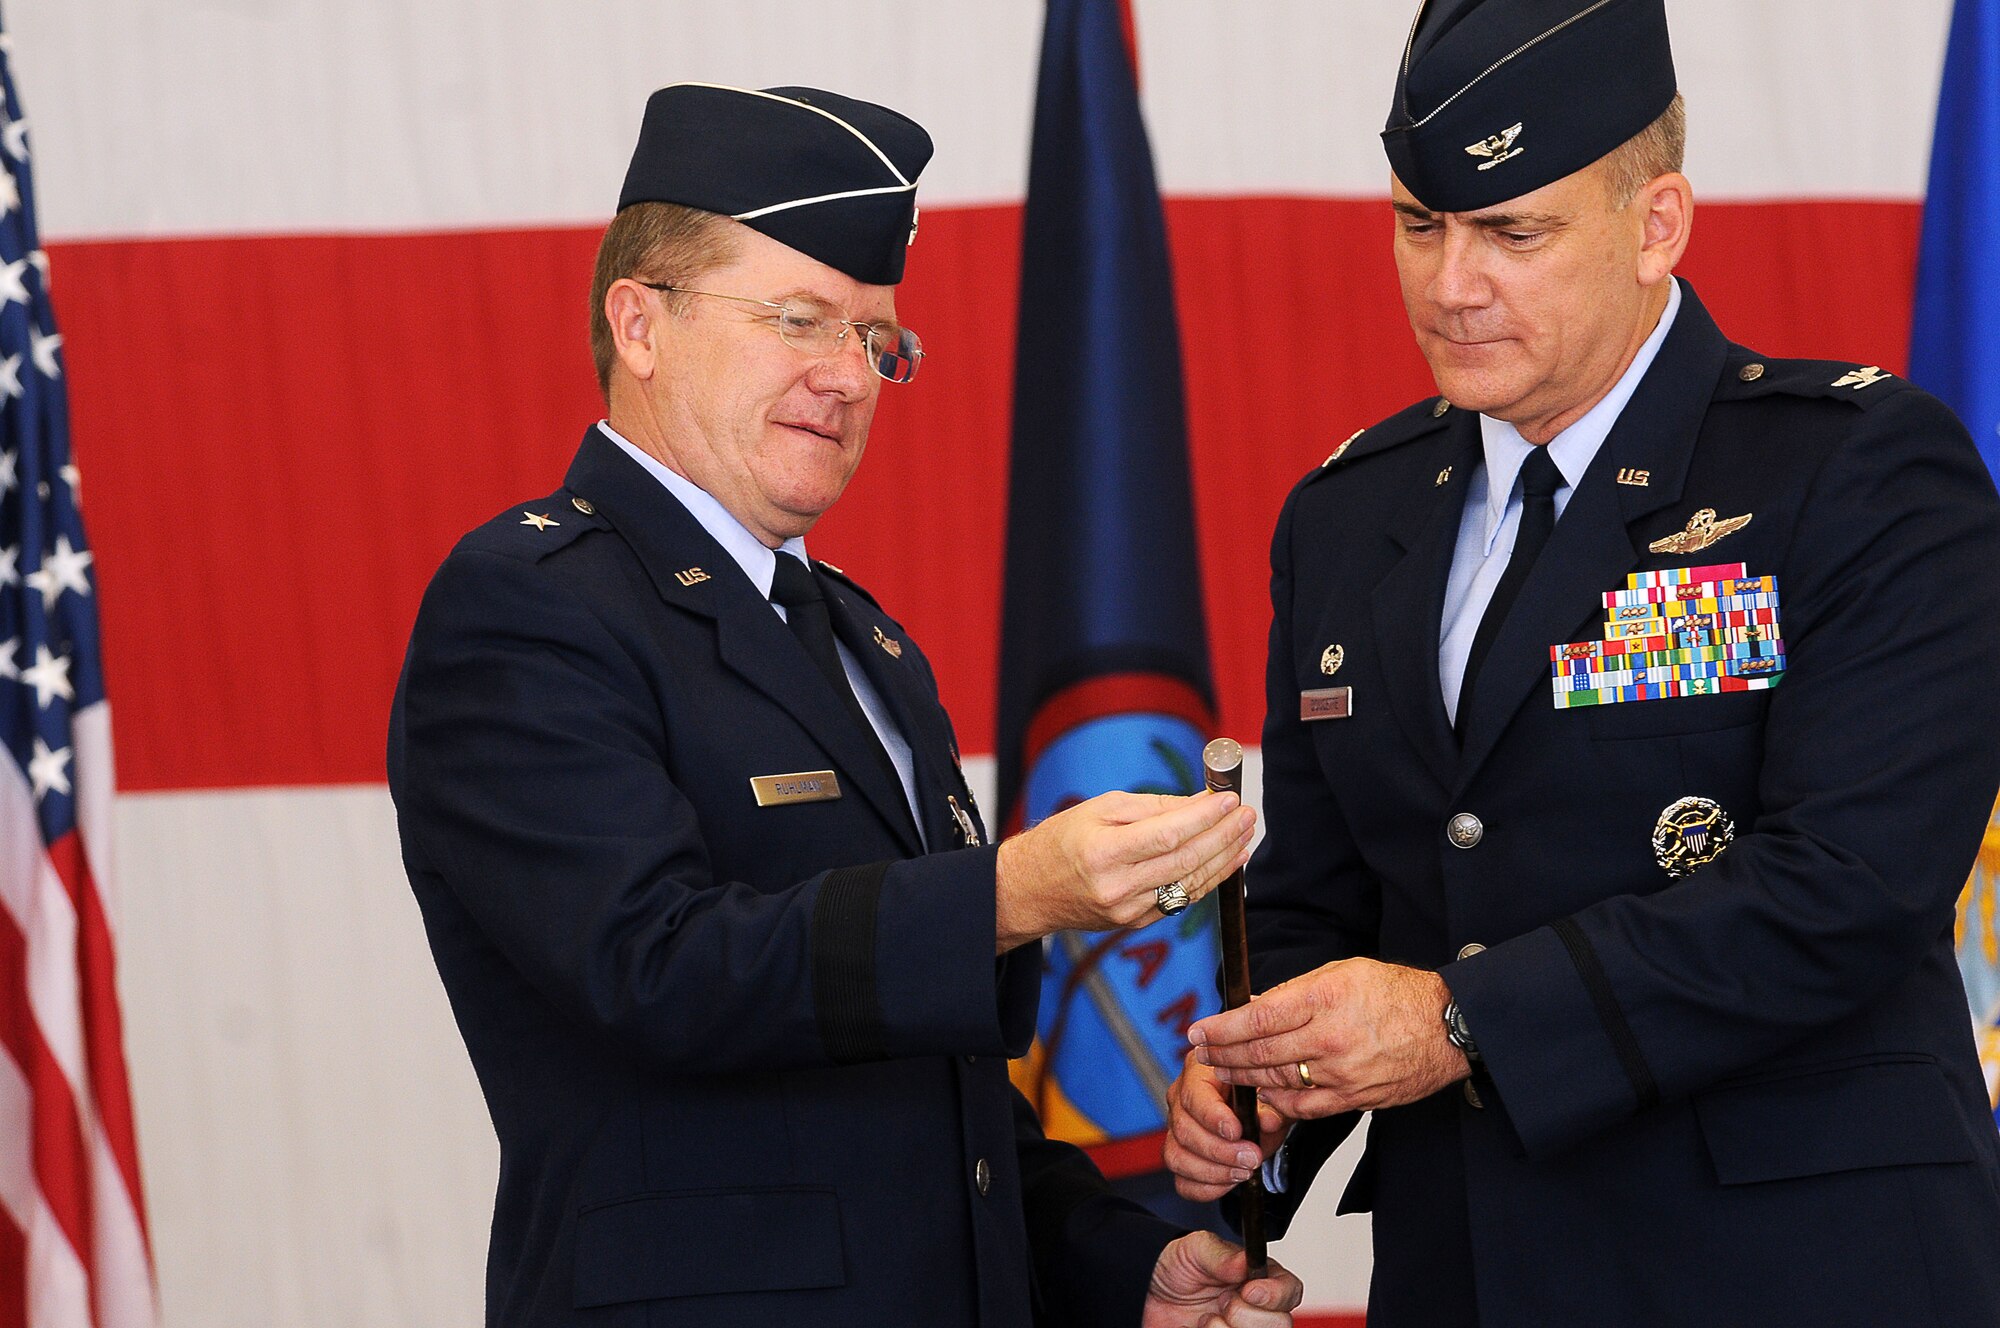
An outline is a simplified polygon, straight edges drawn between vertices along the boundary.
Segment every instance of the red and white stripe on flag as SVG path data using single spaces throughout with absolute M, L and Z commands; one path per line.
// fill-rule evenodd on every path
M 100 667 L 95 578 L 78 502 L 80 479 L 70 459 L 64 365 L 48 290 L 48 267 L 36 235 L 27 133 L 0 38 L 0 753 L 0 1126 L 0 1328 L 149 1328 L 157 1318 L 115 978 L 115 931 L 107 888 L 113 775 L 109 712 Z

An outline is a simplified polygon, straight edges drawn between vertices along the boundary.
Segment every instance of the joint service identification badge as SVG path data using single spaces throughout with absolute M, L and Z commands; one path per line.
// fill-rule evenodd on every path
M 1733 822 L 1717 802 L 1703 797 L 1689 796 L 1675 801 L 1662 812 L 1655 825 L 1651 841 L 1657 863 L 1675 880 L 1690 875 L 1719 856 L 1736 835 Z

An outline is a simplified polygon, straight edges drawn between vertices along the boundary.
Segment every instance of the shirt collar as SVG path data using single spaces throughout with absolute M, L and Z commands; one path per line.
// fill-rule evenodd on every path
M 763 597 L 769 598 L 775 575 L 775 554 L 780 551 L 793 555 L 811 567 L 802 536 L 788 539 L 777 552 L 766 546 L 711 495 L 623 437 L 606 421 L 599 421 L 597 428 L 652 475 L 697 521 L 735 561 Z
M 1565 488 L 1573 489 L 1589 466 L 1639 384 L 1655 360 L 1682 304 L 1679 279 L 1671 280 L 1669 302 L 1658 323 L 1613 389 L 1585 415 L 1548 442 L 1549 455 L 1563 476 Z M 1534 445 L 1523 438 L 1513 424 L 1481 414 L 1480 422 L 1487 478 L 1488 538 L 1498 531 L 1519 472 Z

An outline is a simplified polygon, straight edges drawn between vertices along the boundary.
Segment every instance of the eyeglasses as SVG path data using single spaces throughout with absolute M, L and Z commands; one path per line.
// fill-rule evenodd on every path
M 853 329 L 862 332 L 867 362 L 880 377 L 892 383 L 907 383 L 915 377 L 924 355 L 920 339 L 915 332 L 894 322 L 860 322 L 841 318 L 819 302 L 796 297 L 775 301 L 722 294 L 642 280 L 641 284 L 658 291 L 697 295 L 762 306 L 777 311 L 772 318 L 782 342 L 811 356 L 823 357 L 838 351 Z

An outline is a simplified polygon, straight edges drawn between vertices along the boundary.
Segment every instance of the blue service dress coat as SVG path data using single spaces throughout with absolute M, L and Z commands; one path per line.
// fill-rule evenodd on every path
M 1574 493 L 1492 648 L 1459 742 L 1439 695 L 1439 621 L 1468 478 L 1482 461 L 1477 417 L 1427 401 L 1372 428 L 1293 490 L 1275 533 L 1264 779 L 1268 835 L 1250 872 L 1251 946 L 1260 987 L 1353 955 L 1440 970 L 1486 1061 L 1471 1083 L 1374 1116 L 1342 1210 L 1372 1209 L 1376 1257 L 1370 1328 L 1545 1328 L 1549 1325 L 1960 1325 L 2000 1323 L 2000 1153 L 1953 952 L 1954 907 L 2000 783 L 2000 500 L 1964 429 L 1939 402 L 1899 380 L 1850 365 L 1768 359 L 1727 341 L 1689 289 L 1670 336 Z M 1549 647 L 1603 637 L 1603 596 L 1636 571 L 1735 563 L 1777 579 L 1788 669 L 1774 689 L 1556 709 Z M 1739 832 L 1719 857 L 1680 881 L 1661 868 L 1651 841 L 1660 813 L 1686 795 L 1717 802 Z M 1281 1222 L 1354 1117 L 1297 1130 Z M 1651 552 L 1702 509 L 1751 522 L 1698 553 Z M 1351 685 L 1351 718 L 1301 722 L 1301 691 Z M 1329 678 L 1321 658 L 1337 642 L 1345 659 Z
M 1081 1152 L 1045 1139 L 1005 1068 L 1032 1038 L 1039 973 L 1034 946 L 995 961 L 994 848 L 985 845 L 928 663 L 900 626 L 850 583 L 824 574 L 834 627 L 885 699 L 912 751 L 928 854 L 887 764 L 784 623 L 725 552 L 658 482 L 593 428 L 558 492 L 506 512 L 464 538 L 437 572 L 420 609 L 392 715 L 388 765 L 408 874 L 501 1145 L 486 1292 L 489 1324 L 622 1326 L 925 1325 L 1136 1324 L 1152 1267 L 1173 1230 L 1110 1194 Z M 753 777 L 833 770 L 839 799 L 759 807 Z

